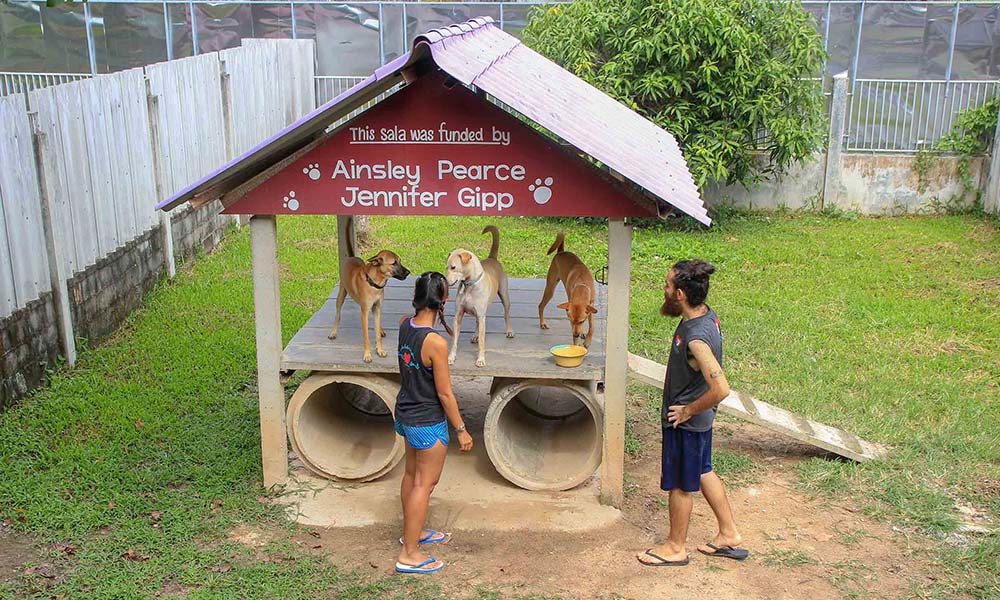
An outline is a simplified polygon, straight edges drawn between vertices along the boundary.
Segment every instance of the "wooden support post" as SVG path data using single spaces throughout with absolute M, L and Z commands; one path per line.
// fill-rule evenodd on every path
M 344 264 L 346 259 L 351 256 L 350 249 L 354 249 L 357 253 L 357 240 L 356 229 L 353 222 L 354 217 L 349 215 L 337 215 L 338 245 L 338 273 Z M 348 240 L 351 242 L 348 247 Z
M 221 93 L 223 128 L 223 134 L 226 160 L 229 161 L 235 158 L 235 126 L 233 122 L 233 116 L 231 90 L 231 77 L 227 68 L 227 64 L 225 60 L 219 60 L 219 72 Z M 238 227 L 245 225 L 247 217 L 244 215 L 232 215 L 234 224 Z
M 50 284 L 53 295 L 55 309 L 58 320 L 59 334 L 67 366 L 74 367 L 77 356 L 68 289 L 68 274 L 64 263 L 62 243 L 55 231 L 53 208 L 47 185 L 46 164 L 56 164 L 55 159 L 49 163 L 45 157 L 45 136 L 39 127 L 37 113 L 29 111 L 37 182 L 41 204 L 41 212 L 49 272 Z
M 264 488 L 287 482 L 288 473 L 288 457 L 286 436 L 284 390 L 280 380 L 280 362 L 282 347 L 276 217 L 272 215 L 251 216 L 250 227 L 253 273 L 259 404 L 263 476 Z
M 147 96 L 147 106 L 152 150 L 153 172 L 157 202 L 162 202 L 165 198 L 165 188 L 162 155 L 162 147 L 160 137 L 159 102 L 159 97 L 153 94 L 150 81 L 147 76 L 145 81 Z M 160 220 L 162 241 L 164 257 L 164 263 L 168 278 L 173 278 L 176 274 L 176 268 L 172 230 L 172 219 L 169 211 L 160 211 Z
M 610 219 L 608 242 L 608 292 L 606 354 L 605 361 L 603 458 L 602 462 L 600 499 L 602 504 L 620 507 L 623 499 L 624 469 L 624 446 L 626 383 L 628 367 L 628 348 L 632 230 L 623 219 Z

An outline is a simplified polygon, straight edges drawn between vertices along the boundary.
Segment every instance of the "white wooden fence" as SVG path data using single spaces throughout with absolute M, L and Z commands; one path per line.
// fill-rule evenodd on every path
M 243 40 L 245 46 L 27 92 L 27 110 L 24 94 L 0 97 L 0 240 L 0 319 L 7 316 L 55 287 L 65 289 L 66 280 L 154 227 L 162 219 L 155 210 L 156 203 L 212 171 L 237 154 L 244 151 L 315 108 L 313 40 Z
M 39 195 L 30 125 L 23 98 L 16 96 L 0 97 L 0 172 L 0 264 L 0 317 L 5 316 L 50 289 L 47 257 L 39 207 Z

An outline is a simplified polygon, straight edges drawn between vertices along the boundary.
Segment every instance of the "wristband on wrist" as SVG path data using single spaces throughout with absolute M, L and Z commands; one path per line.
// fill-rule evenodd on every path
M 455 429 L 455 432 L 458 433 L 464 432 L 466 431 L 466 427 L 464 423 L 463 424 Z

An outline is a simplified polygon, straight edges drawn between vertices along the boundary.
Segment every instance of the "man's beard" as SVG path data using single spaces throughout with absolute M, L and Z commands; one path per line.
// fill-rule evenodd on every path
M 680 302 L 676 300 L 665 299 L 660 308 L 660 315 L 666 317 L 677 317 L 682 315 L 682 308 Z

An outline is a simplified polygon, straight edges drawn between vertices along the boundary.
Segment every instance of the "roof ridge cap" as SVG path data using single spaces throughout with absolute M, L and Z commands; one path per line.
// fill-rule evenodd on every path
M 438 42 L 446 38 L 464 35 L 495 24 L 495 20 L 489 16 L 480 16 L 461 23 L 456 23 L 443 27 L 432 29 L 414 38 L 413 45 L 415 48 L 420 42 L 433 43 Z

